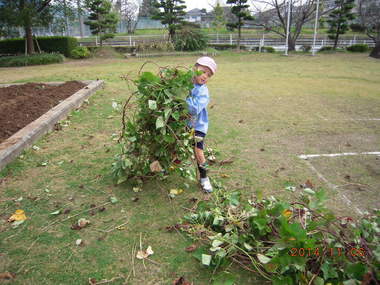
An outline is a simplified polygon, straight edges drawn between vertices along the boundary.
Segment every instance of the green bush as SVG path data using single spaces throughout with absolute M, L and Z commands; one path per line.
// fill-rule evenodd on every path
M 364 44 L 356 44 L 352 45 L 346 48 L 348 51 L 355 52 L 368 52 L 369 50 L 369 49 L 368 45 Z
M 134 50 L 134 52 L 155 52 L 159 51 L 166 52 L 174 51 L 174 46 L 172 42 L 164 41 L 154 41 L 152 42 L 142 42 L 138 44 L 137 45 Z
M 78 42 L 77 42 L 76 38 L 71 37 L 57 36 L 52 37 L 38 37 L 37 40 L 40 47 L 43 52 L 52 53 L 59 52 L 67 57 L 71 57 L 71 52 L 74 48 L 78 46 Z M 14 39 L 9 39 L 0 41 L 0 54 L 12 54 L 16 55 L 25 53 L 25 39 L 21 38 L 16 38 Z M 35 41 L 34 40 L 36 50 L 38 49 Z
M 63 62 L 64 58 L 64 56 L 59 53 L 45 53 L 41 54 L 36 54 L 28 56 L 14 56 L 0 57 L 0 67 L 11 67 L 20 66 L 39 65 L 57 63 Z
M 174 40 L 174 44 L 175 50 L 180 51 L 192 51 L 201 50 L 207 47 L 207 36 L 200 31 L 201 30 L 191 28 L 189 27 L 184 27 L 177 33 Z
M 275 51 L 276 50 L 272 47 L 268 46 L 265 46 L 261 47 L 261 52 L 274 53 Z M 255 51 L 260 51 L 260 47 L 256 47 L 252 49 Z
M 75 48 L 71 51 L 71 57 L 75 59 L 79 59 L 86 58 L 90 57 L 91 54 L 87 47 L 81 46 L 79 46 Z
M 217 50 L 223 50 L 232 49 L 236 49 L 237 47 L 237 45 L 235 44 L 208 44 L 209 47 L 214 48 Z
M 318 51 L 321 52 L 328 51 L 332 51 L 333 49 L 333 47 L 331 46 L 324 46 Z
M 303 45 L 301 48 L 302 51 L 305 52 L 309 52 L 311 50 L 311 46 L 309 45 Z
M 265 52 L 270 53 L 274 53 L 275 51 L 276 50 L 272 47 L 268 46 L 264 46 L 263 48 L 262 46 L 262 51 Z
M 365 27 L 358 23 L 352 23 L 350 26 L 351 30 L 354 32 L 365 32 L 366 28 Z

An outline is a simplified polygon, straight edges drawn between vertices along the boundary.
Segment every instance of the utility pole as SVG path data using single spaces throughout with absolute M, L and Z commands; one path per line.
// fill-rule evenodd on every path
M 312 48 L 312 56 L 316 55 L 315 54 L 315 47 L 317 32 L 318 22 L 319 6 L 319 0 L 317 0 L 316 13 L 314 29 L 313 45 Z
M 291 0 L 288 0 L 288 7 L 287 24 L 286 41 L 285 51 L 285 55 L 288 56 L 288 41 L 289 37 L 290 21 L 291 5 Z

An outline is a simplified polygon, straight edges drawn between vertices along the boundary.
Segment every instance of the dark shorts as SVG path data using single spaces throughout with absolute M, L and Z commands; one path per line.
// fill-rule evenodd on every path
M 202 141 L 198 142 L 195 143 L 196 147 L 203 150 L 204 148 L 204 139 L 206 135 L 205 133 L 195 130 L 195 136 L 202 137 L 203 139 Z

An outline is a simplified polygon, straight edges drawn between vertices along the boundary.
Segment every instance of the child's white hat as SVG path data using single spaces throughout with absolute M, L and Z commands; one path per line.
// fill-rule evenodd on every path
M 196 63 L 207 67 L 211 70 L 214 75 L 217 69 L 217 65 L 215 61 L 210 57 L 204 56 L 197 59 Z

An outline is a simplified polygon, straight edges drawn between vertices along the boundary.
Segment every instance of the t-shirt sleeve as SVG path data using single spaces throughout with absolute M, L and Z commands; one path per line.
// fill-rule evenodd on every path
M 209 98 L 208 91 L 207 89 L 203 89 L 195 96 L 189 96 L 186 100 L 187 103 L 189 108 L 189 113 L 192 115 L 197 115 L 205 108 L 206 108 L 209 102 Z

